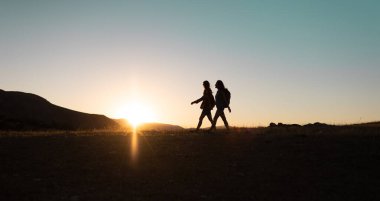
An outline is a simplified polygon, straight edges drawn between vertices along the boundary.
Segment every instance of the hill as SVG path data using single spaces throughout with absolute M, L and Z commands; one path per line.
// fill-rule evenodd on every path
M 185 129 L 181 127 L 180 126 L 168 124 L 158 123 L 144 123 L 140 125 L 139 124 L 138 129 L 141 131 L 180 131 Z
M 0 90 L 0 130 L 44 130 L 48 129 L 71 130 L 111 129 L 118 128 L 119 124 L 113 120 L 103 115 L 85 113 L 72 110 L 55 105 L 43 98 L 37 95 L 23 92 L 8 91 Z
M 179 131 L 184 130 L 184 128 L 176 125 L 167 124 L 163 123 L 159 123 L 155 122 L 154 123 L 150 122 L 148 123 L 142 123 L 138 126 L 138 130 L 141 131 Z M 128 130 L 132 130 L 133 128 L 133 126 L 125 119 L 112 119 L 115 121 L 121 126 L 121 128 Z
M 376 122 L 371 122 L 358 124 L 354 124 L 354 126 L 369 127 L 380 127 L 380 121 Z

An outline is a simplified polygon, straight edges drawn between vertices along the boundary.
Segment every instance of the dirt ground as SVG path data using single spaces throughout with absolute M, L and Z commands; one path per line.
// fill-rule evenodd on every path
M 37 135 L 32 137 L 5 135 L 0 136 L 0 200 L 8 201 L 15 200 L 36 200 L 40 201 L 65 200 L 73 201 L 86 200 L 96 201 L 131 200 L 235 200 L 269 200 L 273 201 L 286 200 L 292 201 L 303 200 L 380 200 L 380 132 L 379 128 L 329 129 L 306 130 L 302 129 L 273 129 L 267 128 L 259 130 L 250 129 L 229 132 L 203 133 L 151 133 L 138 136 L 138 141 L 135 145 L 132 135 L 108 134 L 58 134 L 42 136 Z

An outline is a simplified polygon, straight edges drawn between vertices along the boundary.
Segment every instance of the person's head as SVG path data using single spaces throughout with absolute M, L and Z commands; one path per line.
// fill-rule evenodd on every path
M 220 80 L 218 80 L 215 85 L 216 88 L 219 89 L 225 89 L 225 87 L 222 81 Z
M 206 79 L 203 83 L 203 85 L 205 89 L 209 89 L 210 88 L 210 84 Z

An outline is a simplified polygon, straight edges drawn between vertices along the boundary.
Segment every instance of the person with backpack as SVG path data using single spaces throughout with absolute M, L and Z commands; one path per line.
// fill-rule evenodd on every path
M 218 90 L 215 96 L 215 98 L 217 110 L 214 117 L 210 130 L 212 130 L 216 129 L 216 124 L 219 117 L 221 117 L 227 130 L 229 130 L 229 127 L 228 122 L 225 116 L 224 109 L 227 108 L 228 108 L 229 112 L 231 112 L 230 104 L 231 94 L 227 88 L 225 88 L 224 83 L 220 80 L 218 80 L 215 85 L 215 86 Z
M 192 102 L 191 101 L 191 105 L 196 104 L 200 102 L 202 102 L 200 107 L 202 110 L 202 112 L 199 118 L 199 121 L 197 126 L 196 131 L 200 131 L 199 130 L 202 124 L 204 118 L 206 115 L 212 125 L 213 121 L 212 120 L 211 110 L 215 107 L 215 100 L 210 87 L 210 83 L 207 80 L 203 82 L 204 91 L 202 97 Z

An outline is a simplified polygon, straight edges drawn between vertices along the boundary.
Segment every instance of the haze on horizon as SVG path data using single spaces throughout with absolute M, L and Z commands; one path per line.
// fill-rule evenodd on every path
M 58 105 L 83 112 L 104 114 L 110 117 L 123 117 L 128 104 L 139 101 L 153 112 L 155 121 L 190 127 L 196 126 L 200 112 L 199 105 L 190 106 L 190 102 L 202 96 L 202 81 L 209 80 L 213 87 L 218 78 L 222 80 L 232 93 L 231 105 L 232 113 L 226 113 L 231 126 L 251 126 L 266 125 L 270 122 L 297 123 L 321 122 L 339 124 L 375 121 L 380 119 L 380 94 L 378 89 L 380 82 L 380 2 L 372 0 L 286 1 L 277 0 L 263 1 L 111 1 L 0 1 L 0 89 L 35 93 Z M 203 126 L 209 126 L 206 120 Z

